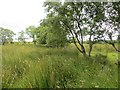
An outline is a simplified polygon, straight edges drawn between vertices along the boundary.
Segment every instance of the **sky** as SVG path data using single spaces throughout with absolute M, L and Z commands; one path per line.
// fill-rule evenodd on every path
M 39 21 L 45 17 L 45 12 L 43 6 L 42 8 L 44 0 L 0 0 L 0 27 L 6 28 L 10 29 L 16 33 L 20 32 L 21 30 L 25 30 L 28 26 L 32 25 L 37 26 L 39 25 Z

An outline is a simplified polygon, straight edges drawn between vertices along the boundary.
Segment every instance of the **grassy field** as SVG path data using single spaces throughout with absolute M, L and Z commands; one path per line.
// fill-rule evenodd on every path
M 31 45 L 27 44 L 28 45 L 16 45 L 12 44 L 14 45 L 8 45 L 2 46 L 2 87 L 5 88 L 117 88 L 118 86 L 118 66 L 114 63 L 117 63 L 116 56 L 117 58 L 116 53 L 112 47 L 107 45 L 102 44 L 98 44 L 94 46 L 94 48 L 92 52 L 92 56 L 89 60 L 85 60 L 85 59 L 77 50 L 74 45 L 70 45 L 66 48 L 49 48 Z

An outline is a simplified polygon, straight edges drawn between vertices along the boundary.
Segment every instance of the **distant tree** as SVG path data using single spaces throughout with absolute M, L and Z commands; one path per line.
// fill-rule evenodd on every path
M 34 26 L 28 26 L 30 27 L 26 28 L 26 32 L 29 36 L 30 37 L 33 39 L 33 43 L 36 44 L 36 27 Z
M 19 33 L 18 41 L 25 43 L 26 43 L 25 38 L 26 40 L 25 33 L 26 32 L 22 31 L 20 32 Z
M 1 40 L 3 45 L 8 42 L 12 44 L 13 42 L 13 35 L 14 37 L 15 33 L 9 29 L 5 29 L 1 27 L 0 28 L 0 40 Z

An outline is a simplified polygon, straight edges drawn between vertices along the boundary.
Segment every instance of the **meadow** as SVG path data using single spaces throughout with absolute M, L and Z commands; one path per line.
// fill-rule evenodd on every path
M 31 44 L 19 45 L 15 44 L 11 45 L 10 44 L 2 46 L 2 87 L 5 88 L 117 88 L 118 86 L 118 68 L 117 61 L 116 59 L 118 55 L 117 54 L 111 46 L 104 44 L 96 44 L 93 49 L 91 58 L 90 58 L 86 60 L 82 55 L 82 54 L 77 51 L 76 47 L 72 44 L 65 48 L 49 48 L 42 46 L 36 46 Z M 87 49 L 87 44 L 86 47 Z

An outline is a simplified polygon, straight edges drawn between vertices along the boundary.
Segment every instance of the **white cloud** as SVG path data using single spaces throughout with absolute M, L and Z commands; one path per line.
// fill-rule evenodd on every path
M 12 30 L 16 33 L 22 31 L 20 30 L 25 30 L 25 28 L 31 25 L 33 25 L 38 26 L 39 24 L 40 19 L 43 19 L 45 17 L 44 8 L 42 7 L 43 3 L 43 0 L 0 0 L 0 27 L 8 28 Z

